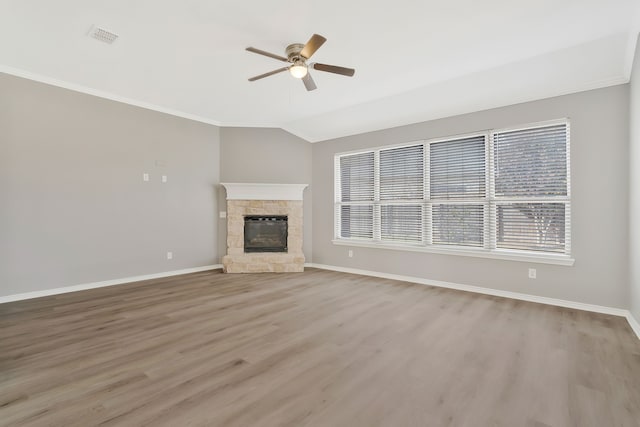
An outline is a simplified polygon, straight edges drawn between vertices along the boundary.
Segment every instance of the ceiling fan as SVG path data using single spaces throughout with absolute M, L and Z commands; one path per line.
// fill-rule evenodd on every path
M 318 34 L 314 34 L 305 45 L 298 43 L 291 44 L 285 48 L 286 57 L 275 54 L 251 47 L 246 48 L 247 51 L 266 56 L 292 64 L 263 74 L 247 79 L 250 81 L 254 81 L 288 70 L 293 77 L 301 79 L 309 92 L 318 88 L 309 73 L 309 67 L 315 70 L 333 73 L 351 77 L 355 74 L 355 69 L 331 65 L 316 63 L 307 63 L 307 60 L 325 43 L 326 38 Z

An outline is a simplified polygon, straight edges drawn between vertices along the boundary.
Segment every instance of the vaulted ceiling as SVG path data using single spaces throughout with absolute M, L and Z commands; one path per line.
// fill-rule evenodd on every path
M 0 0 L 0 71 L 218 125 L 280 127 L 311 142 L 573 92 L 627 82 L 640 21 L 640 2 L 633 0 L 454 0 L 450 1 L 304 0 L 239 1 L 227 0 L 109 0 Z M 304 43 L 315 32 L 329 39 L 313 57 L 314 61 L 356 68 L 354 78 L 312 71 L 318 90 L 308 93 L 301 82 L 285 72 L 253 83 L 246 78 L 281 67 L 281 62 L 244 51 L 248 45 L 282 55 L 288 43 Z M 120 35 L 113 44 L 102 43 L 86 35 L 93 24 Z

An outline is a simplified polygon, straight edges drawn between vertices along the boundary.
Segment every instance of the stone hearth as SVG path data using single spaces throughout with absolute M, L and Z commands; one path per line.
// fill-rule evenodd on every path
M 303 208 L 302 193 L 307 184 L 237 184 L 223 183 L 227 191 L 227 254 L 223 258 L 223 268 L 225 273 L 284 272 L 303 272 L 305 259 L 302 249 L 303 233 Z M 245 215 L 286 215 L 288 219 L 288 229 L 287 252 L 270 252 L 244 253 L 244 219 Z

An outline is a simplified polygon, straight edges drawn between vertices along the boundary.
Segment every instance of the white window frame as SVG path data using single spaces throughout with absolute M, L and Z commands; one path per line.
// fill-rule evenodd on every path
M 572 266 L 575 261 L 571 255 L 571 212 L 570 121 L 567 117 L 560 119 L 465 134 L 421 140 L 338 153 L 334 157 L 334 237 L 332 241 L 334 245 L 385 249 L 466 256 Z M 550 253 L 496 248 L 496 204 L 501 201 L 495 199 L 494 161 L 494 134 L 502 132 L 531 129 L 560 124 L 566 125 L 567 135 L 566 145 L 567 165 L 567 196 L 561 199 L 565 204 L 565 253 Z M 430 144 L 479 136 L 483 136 L 485 140 L 485 196 L 482 200 L 484 208 L 483 229 L 483 247 L 436 245 L 432 244 L 431 215 L 433 202 L 430 198 Z M 385 203 L 380 201 L 379 186 L 379 157 L 382 150 L 420 145 L 424 145 L 424 194 L 422 202 L 423 206 L 423 238 L 421 243 L 390 242 L 381 240 L 381 226 L 380 206 Z M 373 203 L 373 239 L 340 238 L 340 157 L 365 152 L 374 152 L 374 191 L 375 195 Z M 462 199 L 461 203 L 479 203 L 479 199 L 470 200 Z M 447 204 L 458 203 L 458 200 Z

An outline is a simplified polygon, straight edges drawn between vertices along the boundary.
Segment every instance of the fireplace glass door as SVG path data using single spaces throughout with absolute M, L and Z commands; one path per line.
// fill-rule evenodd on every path
M 244 216 L 244 253 L 261 252 L 287 252 L 288 224 L 288 216 L 270 215 L 261 216 L 259 215 Z

